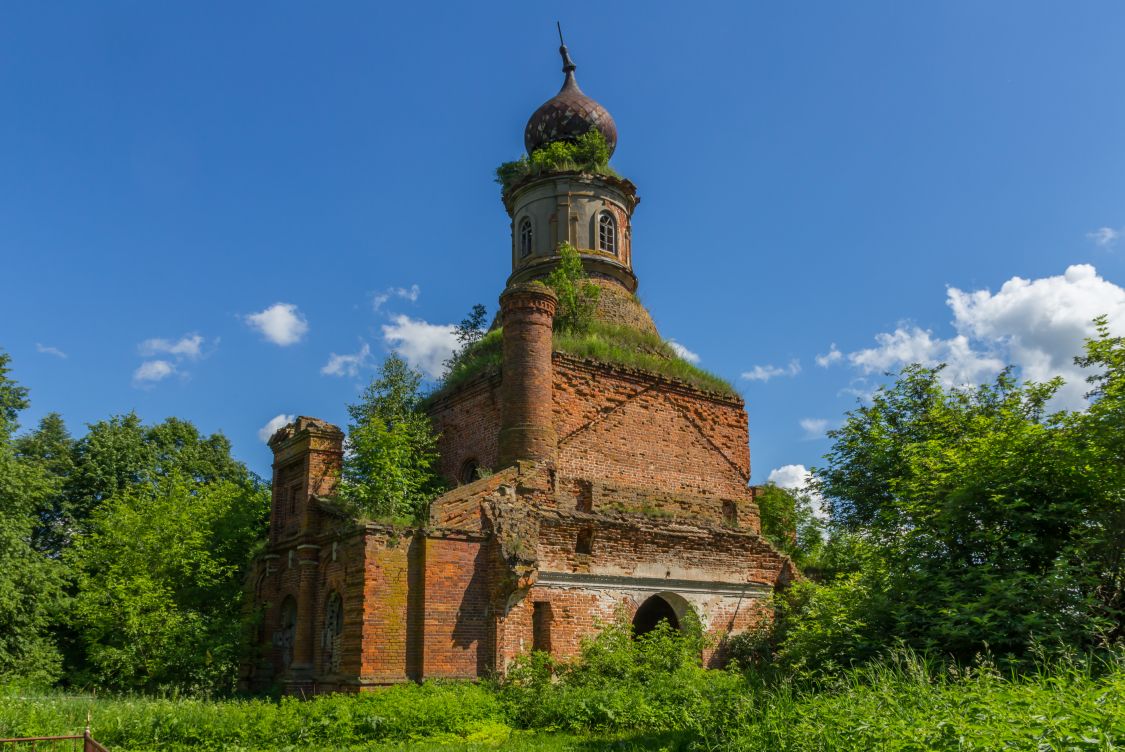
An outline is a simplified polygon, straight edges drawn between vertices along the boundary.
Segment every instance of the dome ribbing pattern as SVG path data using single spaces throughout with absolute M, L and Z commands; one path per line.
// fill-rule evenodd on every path
M 603 106 L 582 92 L 577 83 L 574 73 L 576 67 L 570 58 L 567 49 L 564 44 L 559 49 L 563 59 L 564 83 L 559 92 L 535 111 L 526 125 L 524 139 L 528 154 L 553 142 L 560 141 L 571 141 L 593 129 L 599 130 L 607 142 L 611 156 L 616 146 L 617 132 L 613 118 Z

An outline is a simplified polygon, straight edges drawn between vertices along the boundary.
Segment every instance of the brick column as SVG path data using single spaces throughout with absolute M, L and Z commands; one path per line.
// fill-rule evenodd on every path
M 499 467 L 507 467 L 519 460 L 545 460 L 554 456 L 557 445 L 553 416 L 552 333 L 558 299 L 550 289 L 540 284 L 529 283 L 510 286 L 500 297 L 503 327 L 502 349 L 503 353 L 501 394 L 502 400 L 499 445 Z
M 297 547 L 299 584 L 298 585 L 297 610 L 293 650 L 293 660 L 290 666 L 291 685 L 302 685 L 311 684 L 314 672 L 314 640 L 316 632 L 317 614 L 317 581 L 320 545 L 302 544 Z

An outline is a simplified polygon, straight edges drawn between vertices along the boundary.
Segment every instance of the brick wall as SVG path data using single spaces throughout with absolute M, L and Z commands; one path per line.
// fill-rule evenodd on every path
M 565 484 L 580 481 L 595 483 L 595 503 L 601 512 L 619 511 L 700 517 L 716 524 L 723 522 L 723 501 L 732 501 L 738 506 L 738 526 L 747 530 L 758 530 L 758 514 L 747 485 L 750 474 L 749 436 L 746 413 L 741 400 L 708 393 L 639 371 L 553 354 L 552 415 L 558 446 L 555 462 L 562 492 L 576 494 Z M 492 470 L 499 470 L 500 380 L 495 376 L 483 376 L 430 407 L 435 430 L 439 433 L 440 471 L 451 482 L 458 483 L 460 470 L 471 459 Z

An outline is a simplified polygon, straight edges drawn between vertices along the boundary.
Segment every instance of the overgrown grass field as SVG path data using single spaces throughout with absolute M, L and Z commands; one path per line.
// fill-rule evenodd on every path
M 0 736 L 47 735 L 80 731 L 90 713 L 94 735 L 112 750 L 342 750 L 421 749 L 590 750 L 594 749 L 743 750 L 1105 750 L 1125 749 L 1125 655 L 1114 653 L 1092 658 L 1058 660 L 1018 674 L 1004 674 L 988 664 L 961 669 L 899 651 L 882 662 L 817 681 L 766 680 L 756 674 L 702 669 L 691 658 L 691 642 L 667 633 L 635 642 L 609 629 L 606 637 L 587 647 L 581 660 L 563 665 L 540 655 L 522 665 L 503 683 L 432 683 L 398 686 L 359 696 L 323 696 L 306 701 L 289 698 L 211 700 L 185 697 L 85 696 L 7 688 L 0 697 Z

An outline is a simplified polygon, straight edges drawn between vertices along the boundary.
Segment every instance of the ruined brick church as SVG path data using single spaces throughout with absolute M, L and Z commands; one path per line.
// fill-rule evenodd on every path
M 243 686 L 259 689 L 277 685 L 290 692 L 356 691 L 409 680 L 474 678 L 505 669 L 514 658 L 535 649 L 570 656 L 604 623 L 624 616 L 640 634 L 665 619 L 677 628 L 690 611 L 715 638 L 703 659 L 712 664 L 722 661 L 723 639 L 765 618 L 764 597 L 794 576 L 792 564 L 763 540 L 750 475 L 747 414 L 742 399 L 655 372 L 564 354 L 552 345 L 557 299 L 540 281 L 554 268 L 563 241 L 578 249 L 585 270 L 601 290 L 595 315 L 600 322 L 657 334 L 652 318 L 634 295 L 638 283 L 632 266 L 631 219 L 639 200 L 630 180 L 571 171 L 533 174 L 506 188 L 502 197 L 511 221 L 512 272 L 500 297 L 502 364 L 440 393 L 428 405 L 439 438 L 440 469 L 453 489 L 433 501 L 427 525 L 408 528 L 344 520 L 331 502 L 343 459 L 343 431 L 323 421 L 302 416 L 273 435 L 273 491 L 268 546 L 256 560 L 248 582 L 253 606 L 261 611 L 259 660 L 243 668 Z M 524 136 L 527 153 L 596 128 L 614 149 L 617 129 L 607 110 L 581 91 L 564 45 L 564 87 L 530 116 Z

